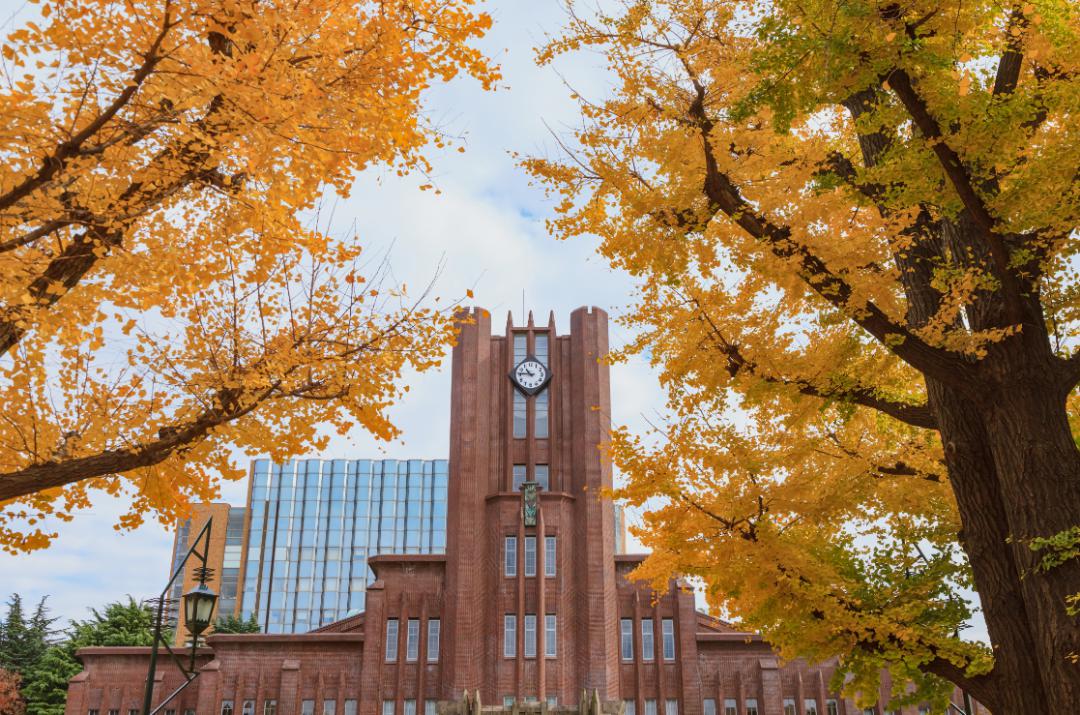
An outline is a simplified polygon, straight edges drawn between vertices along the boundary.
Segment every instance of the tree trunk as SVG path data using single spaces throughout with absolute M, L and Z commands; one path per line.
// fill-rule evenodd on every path
M 970 401 L 952 388 L 935 381 L 927 381 L 928 399 L 938 418 L 950 481 L 962 522 L 960 541 L 968 557 L 995 655 L 995 665 L 986 685 L 990 696 L 980 693 L 975 696 L 997 715 L 1024 715 L 1050 712 L 1042 683 L 1039 660 L 1031 656 L 1036 650 L 1014 561 L 1007 547 L 1008 534 L 1005 514 L 994 463 L 985 426 Z
M 1031 335 L 1015 340 L 1004 353 L 1007 358 L 993 363 L 1001 389 L 987 393 L 991 398 L 979 405 L 998 477 L 1008 531 L 1011 538 L 1008 548 L 1019 573 L 1026 614 L 1036 649 L 1030 653 L 1039 663 L 1048 706 L 1046 712 L 1080 713 L 1080 665 L 1072 660 L 1080 655 L 1080 622 L 1066 612 L 1066 597 L 1080 592 L 1080 559 L 1072 559 L 1047 571 L 1037 569 L 1043 554 L 1030 550 L 1031 538 L 1052 536 L 1080 525 L 1080 456 L 1069 426 L 1065 404 L 1066 395 L 1061 385 L 1058 369 L 1048 352 L 1033 355 Z

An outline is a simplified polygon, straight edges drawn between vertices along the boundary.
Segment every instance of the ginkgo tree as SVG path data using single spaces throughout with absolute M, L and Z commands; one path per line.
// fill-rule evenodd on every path
M 311 217 L 324 192 L 347 195 L 357 172 L 374 166 L 399 173 L 429 171 L 423 149 L 449 141 L 422 116 L 425 89 L 464 72 L 489 88 L 499 75 L 474 45 L 491 21 L 468 0 L 299 0 L 287 2 L 243 0 L 42 0 L 16 17 L 0 47 L 0 512 L 0 547 L 13 551 L 43 547 L 55 534 L 55 519 L 69 519 L 98 492 L 130 494 L 132 507 L 119 526 L 134 526 L 149 512 L 167 520 L 215 493 L 218 476 L 238 477 L 233 450 L 267 452 L 281 460 L 319 443 L 319 424 L 342 432 L 357 424 L 386 439 L 396 434 L 385 410 L 400 394 L 403 370 L 432 367 L 453 335 L 448 313 L 422 293 L 413 298 L 389 281 L 385 264 L 361 253 L 358 239 L 328 236 Z
M 839 684 L 873 702 L 881 668 L 892 670 L 896 704 L 930 697 L 941 703 L 955 683 L 996 713 L 1080 712 L 1080 456 L 1076 444 L 1077 226 L 1080 208 L 1080 6 L 1069 0 L 1002 3 L 979 0 L 627 0 L 596 14 L 570 7 L 568 28 L 539 52 L 542 63 L 571 52 L 603 52 L 615 81 L 610 96 L 581 98 L 582 128 L 561 141 L 569 155 L 526 159 L 525 165 L 559 199 L 552 229 L 560 236 L 596 235 L 609 262 L 641 279 L 637 306 L 624 318 L 641 336 L 624 352 L 647 354 L 659 370 L 670 402 L 653 435 L 617 430 L 611 447 L 629 482 L 620 496 L 649 507 L 637 532 L 653 553 L 637 573 L 661 583 L 674 571 L 700 578 L 711 606 L 762 632 L 787 657 L 840 658 Z M 988 645 L 964 633 L 973 609 L 972 588 L 990 637 Z

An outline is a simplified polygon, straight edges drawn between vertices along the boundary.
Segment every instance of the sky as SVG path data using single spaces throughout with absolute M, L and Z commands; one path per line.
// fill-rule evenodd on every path
M 358 176 L 350 199 L 330 198 L 320 208 L 320 225 L 343 237 L 355 231 L 365 246 L 388 252 L 395 279 L 411 286 L 427 285 L 439 271 L 434 293 L 456 299 L 472 289 L 475 303 L 493 312 L 493 327 L 500 331 L 510 310 L 517 324 L 524 323 L 523 306 L 544 323 L 552 310 L 560 333 L 568 331 L 570 310 L 583 305 L 600 306 L 614 318 L 628 306 L 634 284 L 595 254 L 594 240 L 557 241 L 547 234 L 543 219 L 553 216 L 553 205 L 517 165 L 512 153 L 552 156 L 559 151 L 551 132 L 564 135 L 580 120 L 570 87 L 586 96 L 602 96 L 609 80 L 599 56 L 580 54 L 553 67 L 537 68 L 533 52 L 548 33 L 557 33 L 566 16 L 556 0 L 487 3 L 495 24 L 480 46 L 501 66 L 504 79 L 492 93 L 467 78 L 431 90 L 425 115 L 447 134 L 461 138 L 466 152 L 430 150 L 433 175 L 399 178 L 391 171 L 373 170 Z M 131 596 L 141 600 L 160 593 L 168 577 L 172 536 L 154 520 L 131 532 L 117 532 L 112 527 L 127 505 L 100 495 L 92 507 L 61 528 L 59 538 L 46 550 L 16 557 L 0 554 L 0 600 L 15 592 L 31 603 L 47 595 L 52 614 L 64 619 L 87 617 L 87 609 Z M 393 443 L 379 442 L 358 428 L 345 437 L 334 437 L 326 450 L 303 456 L 333 458 L 446 458 L 449 440 L 449 375 L 446 369 L 408 377 L 411 392 L 390 413 L 403 435 Z M 612 421 L 638 427 L 664 403 L 654 375 L 644 360 L 612 367 Z M 0 0 L 0 34 L 32 19 L 36 9 L 24 0 Z M 222 500 L 243 505 L 246 491 L 243 481 L 222 484 Z M 613 321 L 609 323 L 611 346 L 623 346 L 631 336 Z M 440 192 L 420 191 L 419 185 L 431 182 Z
M 500 331 L 510 310 L 517 325 L 531 309 L 540 323 L 554 310 L 558 332 L 568 332 L 570 311 L 582 305 L 596 305 L 609 312 L 610 345 L 617 349 L 633 337 L 613 320 L 633 301 L 634 282 L 597 256 L 595 239 L 555 240 L 546 231 L 544 220 L 553 216 L 554 205 L 517 165 L 513 154 L 552 156 L 560 151 L 554 135 L 565 137 L 581 121 L 573 93 L 589 98 L 606 95 L 611 79 L 599 54 L 578 53 L 546 67 L 536 66 L 534 49 L 560 30 L 567 16 L 559 0 L 494 0 L 481 6 L 493 16 L 494 26 L 479 45 L 501 68 L 504 78 L 496 91 L 487 92 L 468 78 L 431 89 L 425 115 L 447 134 L 459 138 L 467 151 L 459 153 L 455 146 L 427 152 L 435 170 L 431 176 L 399 177 L 392 171 L 374 169 L 358 176 L 349 199 L 329 198 L 320 208 L 320 224 L 339 237 L 355 234 L 374 251 L 388 251 L 394 278 L 415 287 L 427 285 L 438 272 L 435 294 L 458 299 L 471 289 L 474 304 L 491 310 L 493 330 Z M 112 526 L 128 505 L 99 495 L 94 506 L 60 529 L 60 537 L 46 550 L 16 557 L 0 553 L 0 601 L 15 591 L 32 603 L 47 595 L 52 613 L 62 619 L 85 618 L 89 608 L 132 596 L 139 600 L 159 594 L 168 578 L 172 535 L 154 520 L 131 532 L 116 532 Z M 344 437 L 334 435 L 326 449 L 301 456 L 331 458 L 444 458 L 449 454 L 449 364 L 441 370 L 408 377 L 410 394 L 390 411 L 401 438 L 386 444 L 357 429 Z M 654 371 L 641 358 L 611 367 L 612 422 L 643 433 L 665 403 Z M 0 0 L 0 35 L 33 18 L 34 7 L 24 0 Z M 246 481 L 222 483 L 222 500 L 241 506 L 245 501 Z M 977 615 L 969 636 L 986 640 L 985 625 Z M 418 188 L 432 182 L 440 193 Z M 639 516 L 631 510 L 627 518 L 632 524 Z M 630 550 L 642 550 L 631 538 Z

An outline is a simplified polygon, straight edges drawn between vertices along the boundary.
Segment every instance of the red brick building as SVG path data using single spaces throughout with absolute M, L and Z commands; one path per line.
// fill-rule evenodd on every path
M 668 593 L 658 594 L 627 576 L 644 556 L 616 554 L 613 504 L 600 494 L 612 484 L 612 465 L 599 446 L 608 438 L 610 407 L 609 369 L 599 358 L 608 352 L 607 315 L 600 309 L 574 310 L 569 335 L 556 335 L 553 319 L 547 326 L 506 327 L 506 335 L 492 335 L 489 314 L 474 309 L 453 351 L 447 540 L 445 555 L 381 555 L 369 559 L 376 580 L 368 585 L 365 611 L 308 633 L 281 635 L 211 635 L 201 655 L 201 676 L 164 707 L 166 715 L 433 715 L 440 706 L 479 691 L 481 702 L 499 706 L 537 701 L 540 708 L 576 708 L 583 691 L 594 692 L 610 712 L 622 706 L 627 715 L 863 715 L 863 711 L 828 688 L 833 664 L 781 663 L 763 640 L 696 610 L 694 595 L 674 582 Z M 148 648 L 90 648 L 79 652 L 86 669 L 71 681 L 66 715 L 139 715 Z M 159 667 L 155 703 L 162 701 L 182 680 L 166 663 Z M 864 712 L 889 714 L 881 705 Z M 911 706 L 903 715 L 929 711 Z

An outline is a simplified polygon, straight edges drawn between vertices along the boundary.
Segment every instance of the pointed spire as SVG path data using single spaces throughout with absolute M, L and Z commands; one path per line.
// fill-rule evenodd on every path
M 549 318 L 548 327 L 554 336 L 555 326 L 555 319 L 554 312 L 552 309 L 549 313 Z
M 527 324 L 530 329 L 534 327 L 534 321 L 533 312 L 530 310 L 528 313 L 528 320 Z
M 508 310 L 507 312 L 506 331 L 506 335 L 509 336 L 513 329 L 513 324 L 512 311 Z

